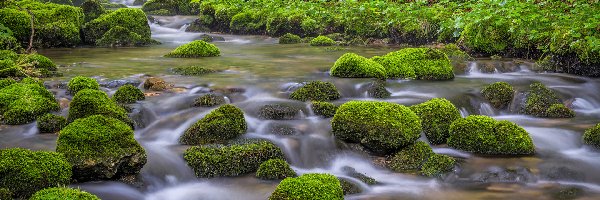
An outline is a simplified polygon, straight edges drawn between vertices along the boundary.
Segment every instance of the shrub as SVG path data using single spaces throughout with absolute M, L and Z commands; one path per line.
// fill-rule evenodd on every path
M 313 81 L 306 84 L 292 93 L 290 94 L 290 98 L 295 100 L 302 101 L 331 101 L 336 100 L 340 98 L 340 94 L 337 89 L 336 86 L 329 82 L 317 81 Z
M 344 78 L 378 78 L 382 79 L 386 77 L 386 72 L 385 68 L 378 63 L 353 53 L 347 53 L 338 58 L 338 59 L 330 70 L 330 73 L 332 76 Z
M 117 44 L 121 41 L 121 45 L 130 42 L 134 43 L 142 41 L 152 41 L 150 37 L 151 35 L 150 30 L 145 13 L 139 9 L 131 8 L 121 8 L 112 12 L 106 13 L 91 21 L 85 24 L 82 29 L 85 42 L 89 44 L 97 44 L 99 39 L 100 44 Z M 128 37 L 123 37 L 123 34 Z
M 336 44 L 335 41 L 330 38 L 326 36 L 319 36 L 315 38 L 311 40 L 310 40 L 309 44 L 312 46 L 331 46 Z
M 411 106 L 411 110 L 420 117 L 422 124 L 423 131 L 430 142 L 435 145 L 440 144 L 444 144 L 449 136 L 449 128 L 450 124 L 461 117 L 459 110 L 449 101 L 445 99 L 441 98 L 435 98 L 425 102 L 417 105 Z
M 73 78 L 67 83 L 68 91 L 72 94 L 76 94 L 80 91 L 86 89 L 100 90 L 99 89 L 99 85 L 97 81 L 95 79 L 87 77 L 79 76 L 77 76 Z
M 47 113 L 37 119 L 37 126 L 40 133 L 55 133 L 59 132 L 62 128 L 66 126 L 66 119 L 63 117 L 58 115 Z
M 180 138 L 180 143 L 188 145 L 194 145 L 214 143 L 222 143 L 246 133 L 247 127 L 243 111 L 235 106 L 230 104 L 220 106 L 220 107 L 212 111 L 203 118 L 188 128 Z
M 210 107 L 218 105 L 225 104 L 226 102 L 224 96 L 212 93 L 210 93 L 199 97 L 194 100 L 194 106 L 199 107 Z
M 80 118 L 85 118 L 94 115 L 102 115 L 120 120 L 126 123 L 126 124 L 133 125 L 133 123 L 127 114 L 126 110 L 119 106 L 112 100 L 103 91 L 89 89 L 85 89 L 78 92 L 73 98 L 69 105 L 68 122 L 72 122 Z
M 507 121 L 497 121 L 490 117 L 477 115 L 473 115 L 456 120 L 450 126 L 450 136 L 447 141 L 448 145 L 454 148 L 465 151 L 482 154 L 499 155 L 527 155 L 535 153 L 535 147 L 529 134 L 522 128 L 514 123 Z
M 29 123 L 35 120 L 35 118 L 51 111 L 55 111 L 59 109 L 59 106 L 52 93 L 38 83 L 14 83 L 1 89 L 0 90 L 0 112 L 3 116 L 3 122 L 12 125 Z
M 44 188 L 70 184 L 71 177 L 71 166 L 63 154 L 54 152 L 34 151 L 18 148 L 12 148 L 10 149 L 4 149 L 0 150 L 0 175 L 0 188 L 6 188 L 12 192 L 13 197 L 18 199 L 27 198 L 35 192 Z
M 246 11 L 235 14 L 231 19 L 230 24 L 230 30 L 235 33 L 246 34 L 259 34 L 263 32 L 265 25 L 265 21 L 260 18 L 262 18 L 261 14 L 254 11 Z
M 250 141 L 239 144 L 223 145 L 215 145 L 195 146 L 188 149 L 184 152 L 184 158 L 188 164 L 195 172 L 196 176 L 207 178 L 223 176 L 237 176 L 253 172 L 257 170 L 263 162 L 272 159 L 284 159 L 284 156 L 280 148 L 268 141 L 260 140 L 255 141 Z
M 52 188 L 49 188 L 38 191 L 29 199 L 32 200 L 62 200 L 60 199 L 67 200 L 101 200 L 97 196 L 81 190 L 63 187 L 56 187 Z
M 415 142 L 420 136 L 421 129 L 419 117 L 408 108 L 402 105 L 385 102 L 359 101 L 350 101 L 340 106 L 337 111 L 331 122 L 334 135 L 339 139 L 349 142 L 359 143 L 370 150 L 382 154 L 388 154 L 396 151 Z
M 0 60 L 7 60 L 16 61 L 19 57 L 19 55 L 13 51 L 9 50 L 0 50 Z
M 337 106 L 331 103 L 327 102 L 325 102 L 313 101 L 311 104 L 311 109 L 312 109 L 314 114 L 325 118 L 329 118 L 334 116 L 336 112 L 337 108 Z
M 391 158 L 389 167 L 393 170 L 397 172 L 414 172 L 419 170 L 423 164 L 431 155 L 435 154 L 430 146 L 426 143 L 422 141 L 418 141 L 413 144 L 409 146 L 404 148 L 398 152 Z
M 590 145 L 597 148 L 600 148 L 600 124 L 598 124 L 593 127 L 588 129 L 584 132 L 583 139 L 584 143 L 588 145 Z
M 444 53 L 438 50 L 429 48 L 407 48 L 392 52 L 385 55 L 395 67 L 399 74 L 410 74 L 410 72 L 405 72 L 407 67 L 412 67 L 414 70 L 416 79 L 427 80 L 449 80 L 454 78 L 453 68 L 449 59 Z M 388 68 L 393 69 L 393 66 Z
M 270 104 L 262 106 L 259 110 L 259 118 L 269 120 L 290 120 L 295 119 L 300 109 L 293 107 L 294 106 L 275 104 Z
M 261 164 L 258 169 L 256 173 L 256 177 L 260 179 L 269 180 L 286 179 L 284 178 L 290 177 L 294 177 L 298 175 L 295 172 L 289 165 L 285 160 L 279 159 L 269 159 Z
M 165 57 L 190 58 L 201 57 L 210 57 L 219 56 L 220 54 L 220 50 L 214 45 L 201 40 L 196 40 L 186 44 L 182 45 L 176 48 L 176 49 L 165 55 Z
M 294 44 L 302 42 L 300 36 L 291 33 L 287 33 L 285 34 L 279 38 L 279 44 Z
M 77 119 L 61 130 L 57 142 L 56 151 L 64 154 L 67 159 L 73 166 L 73 179 L 80 181 L 85 181 L 115 179 L 130 175 L 137 175 L 145 164 L 147 160 L 145 151 L 139 143 L 134 138 L 134 134 L 130 126 L 117 119 L 100 115 L 95 115 L 81 119 Z
M 127 104 L 134 103 L 137 101 L 146 99 L 145 98 L 145 96 L 143 92 L 138 88 L 134 86 L 128 84 L 123 86 L 122 86 L 117 90 L 113 96 L 113 100 L 117 102 L 118 103 Z
M 173 68 L 173 72 L 177 74 L 189 76 L 195 76 L 207 74 L 216 72 L 216 70 L 209 69 L 199 66 L 189 66 L 185 67 L 179 67 Z
M 505 82 L 497 82 L 492 84 L 485 86 L 481 92 L 481 93 L 485 99 L 491 103 L 495 108 L 502 109 L 508 106 L 512 100 L 514 95 L 514 91 L 513 87 L 509 84 Z
M 339 200 L 343 200 L 343 192 L 339 180 L 335 176 L 327 174 L 305 174 L 295 178 L 287 178 L 282 181 L 271 195 L 268 200 L 300 199 L 313 200 L 320 199 Z
M 567 108 L 556 104 L 562 104 L 560 100 L 555 92 L 551 90 L 541 83 L 534 83 L 530 85 L 530 90 L 527 95 L 526 100 L 524 107 L 524 112 L 529 115 L 532 115 L 538 117 L 558 117 L 562 116 L 567 117 L 574 117 L 574 113 Z M 551 111 L 552 116 L 549 115 L 548 111 Z M 554 107 L 551 109 L 549 108 Z
M 420 174 L 431 177 L 433 176 L 437 176 L 443 173 L 451 171 L 453 168 L 455 163 L 455 159 L 449 156 L 445 155 L 436 154 L 432 154 L 423 165 L 420 171 Z

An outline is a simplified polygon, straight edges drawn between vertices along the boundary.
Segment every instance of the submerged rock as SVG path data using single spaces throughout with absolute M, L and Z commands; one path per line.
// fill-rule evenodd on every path
M 301 41 L 301 37 L 297 35 L 291 33 L 287 33 L 285 34 L 279 38 L 279 44 L 293 44 L 300 43 Z
M 67 125 L 67 122 L 65 118 L 61 116 L 49 113 L 47 113 L 37 119 L 37 126 L 40 133 L 56 133 L 58 132 Z
M 222 95 L 214 93 L 210 93 L 201 96 L 195 99 L 193 105 L 197 107 L 210 107 L 219 105 L 227 103 L 226 102 L 225 97 Z
M 348 195 L 357 194 L 363 192 L 362 188 L 357 184 L 348 179 L 344 178 L 338 178 L 339 181 L 344 195 Z
M 600 123 L 598 124 L 597 124 L 593 127 L 586 130 L 583 136 L 583 142 L 588 145 L 590 145 L 596 148 L 600 149 Z
M 325 118 L 330 118 L 334 116 L 338 107 L 332 103 L 326 102 L 313 101 L 311 104 L 311 108 L 314 114 Z
M 378 80 L 371 83 L 370 83 L 367 89 L 367 93 L 369 97 L 376 98 L 381 98 L 379 99 L 388 98 L 392 95 L 391 94 L 385 87 L 385 82 L 380 80 Z

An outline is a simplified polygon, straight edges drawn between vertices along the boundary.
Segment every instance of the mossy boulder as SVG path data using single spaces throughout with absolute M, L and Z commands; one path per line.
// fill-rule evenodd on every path
M 396 79 L 412 79 L 416 78 L 415 71 L 415 69 L 411 66 L 403 64 L 399 57 L 393 56 L 375 56 L 370 59 L 371 60 L 382 65 L 385 69 L 387 78 Z
M 72 177 L 71 166 L 63 154 L 54 152 L 34 151 L 18 148 L 12 148 L 10 149 L 4 149 L 0 150 L 0 182 L 0 188 L 7 188 L 12 193 L 12 197 L 18 199 L 26 199 L 36 191 L 49 187 L 53 187 L 61 185 L 68 185 Z
M 66 126 L 67 122 L 65 118 L 61 116 L 49 113 L 46 114 L 38 118 L 37 119 L 37 126 L 40 133 L 56 133 Z
M 297 175 L 295 172 L 285 160 L 281 159 L 269 159 L 261 164 L 258 169 L 256 173 L 256 177 L 260 179 L 269 180 L 273 180 L 284 179 L 288 177 L 296 177 Z
M 304 101 L 331 101 L 336 100 L 340 98 L 340 94 L 337 89 L 336 86 L 329 82 L 317 81 L 313 81 L 306 84 L 292 93 L 290 94 L 290 98 L 295 100 Z
M 285 34 L 279 38 L 279 44 L 296 44 L 301 42 L 301 40 L 300 36 L 291 33 L 287 33 Z
M 58 110 L 59 106 L 52 93 L 45 88 L 41 84 L 35 83 L 14 83 L 1 89 L 0 90 L 0 113 L 3 117 L 2 121 L 7 124 L 15 125 L 28 123 L 34 121 L 37 117 L 49 112 Z
M 196 40 L 189 43 L 180 46 L 176 48 L 176 49 L 165 55 L 165 57 L 184 58 L 210 57 L 220 56 L 220 52 L 219 48 L 212 44 L 206 42 L 202 40 Z
M 90 44 L 102 44 L 100 45 L 115 44 L 123 45 L 128 44 L 137 44 L 147 42 L 152 43 L 150 28 L 148 24 L 146 15 L 142 10 L 134 8 L 121 8 L 114 11 L 103 14 L 85 24 L 82 29 L 85 43 Z
M 334 116 L 336 112 L 337 108 L 337 106 L 331 103 L 327 102 L 324 102 L 314 101 L 311 104 L 311 108 L 314 114 L 325 118 L 329 118 Z
M 349 195 L 361 193 L 363 191 L 361 187 L 360 189 L 360 186 L 353 182 L 348 179 L 344 178 L 338 178 L 339 181 L 344 195 Z
M 57 67 L 55 63 L 54 63 L 48 58 L 42 55 L 33 53 L 35 54 L 21 54 L 20 53 L 18 62 L 21 63 L 27 63 L 27 64 L 32 66 L 37 69 L 44 69 L 50 71 L 56 71 Z
M 104 33 L 101 38 L 97 39 L 95 43 L 97 45 L 95 46 L 114 47 L 141 46 L 153 44 L 161 44 L 153 39 L 145 38 L 137 33 L 130 30 L 121 26 L 114 26 Z
M 128 84 L 127 85 L 121 86 L 115 93 L 112 98 L 115 102 L 125 104 L 135 103 L 137 101 L 144 100 L 145 96 L 143 92 L 138 88 L 132 85 Z
M 335 176 L 328 174 L 305 174 L 295 178 L 287 178 L 280 182 L 280 183 L 268 199 L 271 200 L 300 199 L 313 200 L 319 199 L 338 200 L 343 200 L 343 191 L 339 180 Z
M 596 148 L 600 149 L 600 124 L 598 124 L 593 127 L 586 130 L 583 135 L 583 142 L 588 145 L 590 145 Z
M 382 99 L 384 98 L 388 98 L 392 95 L 391 94 L 385 87 L 386 82 L 381 80 L 376 80 L 369 84 L 367 90 L 367 94 L 369 97 Z
M 81 190 L 77 189 L 62 187 L 56 187 L 52 188 L 49 188 L 38 191 L 28 200 L 84 200 L 101 200 L 97 196 Z
M 567 108 L 556 104 L 562 104 L 562 103 L 555 92 L 551 90 L 541 83 L 534 83 L 530 85 L 530 89 L 527 95 L 526 100 L 524 107 L 524 112 L 529 115 L 537 117 L 574 117 L 574 112 Z M 549 108 L 554 107 L 551 109 Z
M 12 199 L 12 193 L 9 189 L 5 188 L 0 188 L 0 200 L 8 200 Z
M 105 9 L 98 0 L 87 0 L 79 7 L 81 7 L 85 15 L 85 22 L 88 22 L 93 20 L 99 17 L 107 11 Z
M 269 141 L 261 140 L 253 140 L 236 144 L 224 145 L 213 145 L 195 146 L 188 149 L 184 152 L 184 158 L 188 164 L 195 172 L 196 176 L 206 178 L 225 176 L 237 176 L 253 172 L 259 169 L 259 168 L 262 163 L 271 159 L 284 159 L 283 153 L 279 147 Z
M 571 109 L 565 106 L 564 104 L 560 103 L 558 104 L 552 104 L 546 111 L 546 113 L 547 117 L 552 118 L 571 118 L 575 117 L 575 112 Z
M 451 157 L 446 155 L 437 154 L 433 154 L 426 160 L 428 161 L 424 162 L 419 173 L 422 175 L 431 177 L 438 176 L 444 173 L 451 171 L 454 167 L 455 163 L 455 159 Z
M 392 60 L 391 62 L 397 62 L 393 65 L 399 70 L 403 70 L 408 67 L 412 67 L 414 70 L 416 79 L 425 80 L 449 80 L 454 78 L 453 68 L 449 59 L 444 53 L 438 50 L 430 48 L 406 48 L 397 51 L 388 53 L 385 57 Z
M 164 9 L 168 10 L 173 15 L 198 15 L 199 1 L 181 0 L 148 0 L 143 4 L 142 9 L 143 11 L 148 12 Z
M 210 94 L 206 94 L 199 97 L 194 100 L 194 106 L 199 107 L 210 107 L 219 105 L 227 103 L 226 102 L 225 98 L 223 95 L 212 93 L 208 93 Z
M 18 42 L 16 38 L 10 35 L 2 34 L 0 32 L 0 50 L 20 51 L 22 50 L 21 44 Z
M 386 70 L 381 64 L 358 55 L 354 53 L 347 53 L 338 58 L 338 59 L 330 70 L 330 74 L 335 77 L 348 78 L 377 78 L 382 79 L 386 77 Z
M 169 84 L 163 79 L 161 78 L 151 77 L 147 79 L 146 79 L 143 84 L 144 89 L 149 90 L 158 91 L 162 91 L 170 88 L 172 86 Z
M 73 179 L 80 181 L 107 180 L 113 180 L 138 174 L 147 161 L 146 152 L 139 143 L 135 140 L 133 131 L 129 125 L 117 119 L 101 115 L 94 115 L 86 118 L 77 119 L 61 130 L 57 142 L 56 151 L 64 154 L 67 159 L 73 166 Z
M 19 57 L 19 55 L 13 51 L 11 50 L 0 50 L 0 60 L 10 60 L 14 61 L 18 59 Z
M 423 164 L 431 155 L 435 154 L 430 146 L 426 142 L 418 141 L 413 144 L 404 148 L 400 151 L 394 154 L 390 161 L 389 168 L 397 172 L 415 172 L 419 170 Z
M 76 76 L 69 81 L 67 85 L 68 89 L 69 92 L 74 95 L 75 94 L 82 90 L 87 89 L 99 90 L 99 86 L 98 82 L 94 79 L 89 77 L 80 76 Z
M 263 106 L 259 109 L 259 113 L 258 115 L 260 119 L 271 120 L 289 120 L 296 119 L 300 109 L 293 106 L 282 104 L 269 104 Z
M 177 67 L 172 69 L 172 71 L 176 74 L 178 74 L 188 76 L 197 76 L 212 73 L 217 72 L 216 70 L 210 69 L 200 66 L 187 66 L 185 67 Z
M 513 99 L 515 91 L 511 85 L 505 82 L 497 82 L 486 86 L 482 89 L 481 93 L 486 100 L 490 102 L 492 106 L 498 109 L 502 109 L 507 107 Z
M 370 150 L 379 154 L 387 154 L 395 152 L 415 142 L 420 137 L 421 129 L 421 121 L 418 116 L 405 106 L 393 103 L 384 102 L 362 101 L 350 101 L 340 106 L 337 111 L 331 122 L 334 134 L 337 138 L 347 142 L 358 143 Z
M 69 105 L 68 122 L 72 122 L 77 119 L 84 118 L 94 115 L 102 115 L 120 120 L 126 123 L 126 124 L 133 125 L 132 120 L 128 116 L 126 110 L 119 106 L 102 91 L 89 89 L 85 89 L 78 92 L 73 98 Z
M 226 104 L 212 111 L 203 118 L 188 128 L 180 138 L 180 143 L 188 145 L 194 145 L 216 143 L 222 143 L 246 133 L 247 127 L 243 111 L 234 105 Z
M 529 155 L 535 153 L 535 147 L 531 138 L 527 132 L 523 128 L 512 122 L 506 121 L 498 121 L 488 116 L 472 115 L 467 117 L 456 120 L 450 126 L 450 135 L 447 141 L 448 146 L 461 150 L 479 154 L 498 155 Z
M 426 136 L 430 143 L 437 145 L 438 144 L 444 144 L 449 136 L 449 127 L 451 123 L 460 118 L 461 118 L 460 111 L 449 101 L 443 98 L 435 98 L 426 102 L 416 105 L 410 107 L 412 111 L 420 117 L 422 125 L 423 130 Z
M 4 88 L 13 84 L 17 83 L 14 79 L 10 78 L 3 78 L 5 79 L 0 79 L 0 89 Z
M 310 40 L 309 44 L 312 46 L 332 46 L 336 44 L 336 42 L 332 39 L 326 36 L 319 36 L 315 38 L 311 40 Z

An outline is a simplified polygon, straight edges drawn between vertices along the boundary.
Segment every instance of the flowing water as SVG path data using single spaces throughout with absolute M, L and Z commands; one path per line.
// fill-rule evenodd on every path
M 193 99 L 211 90 L 225 91 L 229 101 L 244 110 L 249 129 L 244 137 L 269 139 L 281 147 L 296 173 L 325 172 L 357 182 L 364 191 L 360 194 L 345 196 L 349 199 L 559 199 L 566 189 L 577 191 L 579 199 L 594 199 L 600 190 L 600 152 L 582 145 L 581 138 L 583 131 L 600 121 L 600 80 L 563 74 L 533 72 L 529 61 L 507 59 L 499 60 L 478 60 L 456 65 L 457 77 L 451 81 L 388 80 L 386 87 L 393 95 L 385 101 L 409 105 L 419 103 L 435 97 L 447 98 L 459 107 L 462 115 L 481 114 L 512 121 L 524 127 L 533 138 L 538 153 L 532 156 L 513 158 L 483 157 L 441 146 L 434 146 L 434 152 L 455 156 L 460 161 L 453 173 L 438 179 L 433 179 L 407 174 L 394 173 L 374 164 L 369 156 L 350 150 L 336 141 L 332 135 L 329 120 L 316 117 L 308 108 L 308 104 L 287 100 L 288 93 L 306 81 L 317 80 L 330 81 L 337 86 L 344 98 L 333 103 L 339 104 L 353 99 L 372 100 L 366 96 L 366 86 L 374 80 L 332 78 L 326 73 L 338 57 L 347 52 L 354 52 L 368 57 L 394 51 L 399 47 L 343 47 L 339 49 L 312 47 L 305 44 L 279 45 L 276 38 L 254 36 L 220 35 L 226 40 L 213 43 L 220 48 L 222 56 L 212 58 L 186 59 L 166 58 L 161 56 L 179 45 L 200 38 L 201 33 L 187 33 L 182 30 L 194 17 L 156 17 L 157 23 L 151 23 L 152 37 L 164 43 L 158 46 L 135 48 L 96 48 L 50 49 L 38 51 L 60 65 L 65 76 L 46 80 L 62 102 L 71 98 L 59 86 L 73 76 L 79 75 L 96 77 L 110 95 L 114 91 L 116 83 L 127 82 L 138 84 L 148 75 L 161 77 L 175 86 L 176 90 L 153 96 L 135 106 L 138 113 L 135 119 L 144 125 L 136 129 L 135 137 L 145 147 L 149 161 L 142 170 L 143 187 L 105 181 L 72 185 L 95 194 L 104 199 L 188 200 L 193 199 L 267 199 L 279 182 L 258 180 L 251 174 L 242 177 L 203 179 L 196 178 L 181 156 L 187 146 L 178 145 L 178 139 L 188 127 L 213 109 L 192 107 Z M 542 82 L 563 96 L 577 113 L 577 117 L 570 119 L 538 119 L 519 114 L 520 103 L 529 84 L 535 81 Z M 35 123 L 18 126 L 0 126 L 0 148 L 19 147 L 41 150 L 55 150 L 56 135 L 37 134 Z M 510 82 L 519 93 L 507 110 L 497 110 L 484 101 L 479 92 L 483 86 L 498 81 Z M 262 120 L 258 118 L 258 107 L 271 103 L 285 103 L 299 108 L 295 120 Z M 198 77 L 175 75 L 169 71 L 172 67 L 198 65 L 223 71 Z M 376 185 L 364 185 L 344 172 L 348 166 L 379 181 Z M 293 127 L 293 135 L 273 135 L 273 126 Z

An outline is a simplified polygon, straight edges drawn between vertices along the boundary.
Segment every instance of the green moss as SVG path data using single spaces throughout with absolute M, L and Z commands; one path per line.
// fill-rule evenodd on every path
M 456 44 L 451 43 L 449 44 L 445 44 L 443 48 L 439 49 L 441 51 L 446 54 L 449 58 L 453 59 L 464 60 L 472 59 L 469 54 L 468 54 L 459 48 Z
M 336 112 L 337 108 L 337 106 L 331 103 L 327 102 L 313 101 L 311 104 L 311 108 L 314 114 L 326 118 L 330 118 L 334 116 Z
M 189 76 L 197 76 L 212 73 L 216 72 L 216 70 L 208 69 L 204 67 L 200 66 L 187 66 L 185 67 L 179 67 L 173 68 L 173 72 L 177 74 Z
M 414 172 L 419 170 L 423 164 L 431 155 L 435 154 L 430 146 L 426 143 L 422 141 L 418 141 L 413 144 L 409 146 L 404 148 L 393 156 L 390 161 L 389 168 L 397 172 Z
M 56 151 L 64 154 L 67 159 L 73 166 L 73 179 L 80 181 L 116 179 L 126 176 L 138 174 L 147 161 L 146 155 L 145 151 L 139 143 L 135 140 L 133 131 L 128 124 L 113 118 L 100 115 L 95 115 L 85 118 L 77 119 L 61 130 L 57 142 Z M 85 90 L 77 94 L 79 94 L 94 90 Z
M 271 195 L 268 200 L 302 199 L 307 200 L 326 199 L 331 200 L 343 200 L 343 192 L 339 180 L 335 176 L 328 174 L 305 174 L 295 178 L 287 178 L 282 181 Z
M 157 10 L 154 10 L 145 12 L 149 15 L 153 15 L 164 16 L 170 16 L 177 15 L 171 11 L 167 9 L 161 9 Z
M 56 133 L 66 126 L 66 120 L 64 117 L 57 115 L 49 113 L 47 113 L 37 119 L 37 126 L 40 133 Z
M 343 192 L 344 195 L 348 195 L 360 193 L 362 192 L 362 189 L 356 184 L 347 179 L 343 178 L 338 178 L 339 181 L 342 188 Z
M 541 83 L 534 83 L 530 85 L 530 90 L 527 95 L 526 102 L 524 108 L 524 112 L 529 115 L 532 115 L 538 117 L 574 117 L 574 112 L 568 108 L 558 105 L 562 103 L 555 92 L 551 90 Z
M 128 42 L 132 43 L 141 42 L 152 42 L 150 30 L 147 20 L 146 15 L 142 10 L 133 8 L 121 8 L 114 11 L 103 14 L 97 18 L 85 24 L 82 30 L 84 41 L 89 44 L 100 44 L 104 45 L 109 44 L 115 44 L 120 42 L 124 44 Z M 113 29 L 118 26 L 122 28 Z
M 164 9 L 168 11 L 173 15 L 194 15 L 198 14 L 199 1 L 182 0 L 148 0 L 143 4 L 142 9 L 146 12 L 152 12 L 158 10 Z
M 195 172 L 196 176 L 206 178 L 224 176 L 237 176 L 253 172 L 259 169 L 261 163 L 271 159 L 284 159 L 284 156 L 280 148 L 268 141 L 260 140 L 255 141 L 249 141 L 238 144 L 226 145 L 215 145 L 195 146 L 188 149 L 184 152 L 184 158 L 188 164 Z
M 593 127 L 588 129 L 587 129 L 583 135 L 583 142 L 586 144 L 600 149 L 600 124 L 598 124 Z
M 68 89 L 68 91 L 72 94 L 76 94 L 80 91 L 86 89 L 99 90 L 99 85 L 97 81 L 95 79 L 87 77 L 80 76 L 76 76 L 69 81 L 67 85 Z
M 126 123 L 126 124 L 133 125 L 133 122 L 129 118 L 125 109 L 117 105 L 117 103 L 110 99 L 107 94 L 101 91 L 89 89 L 85 89 L 78 92 L 73 98 L 69 105 L 68 122 L 72 122 L 77 119 L 84 118 L 94 115 L 102 115 L 120 120 Z
M 85 22 L 88 22 L 93 20 L 99 17 L 107 11 L 102 6 L 98 0 L 86 0 L 81 6 L 82 9 L 85 15 Z
M 55 71 L 57 70 L 57 66 L 48 58 L 42 55 L 36 54 L 22 54 L 20 55 L 19 56 L 19 63 L 27 63 L 37 69 L 45 69 L 51 71 Z
M 4 88 L 13 84 L 17 83 L 14 79 L 10 78 L 3 78 L 5 79 L 0 79 L 0 89 Z
M 279 44 L 294 44 L 302 42 L 300 36 L 291 33 L 287 33 L 285 34 L 279 38 Z
M 77 189 L 62 187 L 55 187 L 53 188 L 49 188 L 38 191 L 29 199 L 31 200 L 101 200 L 97 196 L 81 190 Z
M 509 35 L 508 33 L 509 29 L 507 20 L 500 24 L 500 21 L 495 20 L 495 18 L 504 17 L 503 15 L 494 15 L 482 19 L 469 24 L 465 25 L 461 33 L 460 41 L 463 41 L 463 44 L 468 48 L 478 52 L 484 52 L 488 54 L 492 54 L 501 53 L 509 46 Z
M 261 164 L 258 169 L 256 173 L 256 177 L 260 179 L 269 180 L 286 179 L 284 178 L 291 177 L 296 177 L 297 175 L 295 172 L 285 160 L 279 159 L 269 159 Z
M 19 55 L 18 54 L 11 50 L 0 50 L 0 60 L 7 60 L 16 61 L 19 57 Z
M 449 146 L 461 150 L 480 154 L 499 155 L 529 155 L 535 153 L 535 147 L 529 134 L 521 127 L 512 122 L 506 121 L 497 121 L 490 117 L 477 115 L 472 115 L 467 117 L 456 120 L 450 126 L 450 136 L 447 141 Z
M 263 105 L 259 110 L 259 117 L 260 119 L 271 120 L 291 120 L 296 118 L 300 109 L 297 108 L 289 105 L 273 104 Z
M 425 102 L 417 105 L 411 106 L 411 110 L 421 118 L 422 126 L 424 132 L 430 143 L 437 145 L 438 144 L 444 144 L 449 136 L 449 128 L 450 124 L 461 117 L 460 112 L 451 102 L 445 99 L 441 98 L 435 98 Z
M 244 34 L 258 34 L 262 33 L 265 28 L 265 22 L 261 13 L 254 11 L 246 11 L 235 14 L 231 19 L 230 24 L 230 30 L 235 33 Z
M 21 45 L 17 40 L 16 38 L 10 35 L 4 35 L 0 34 L 0 50 L 6 50 L 17 51 L 21 51 L 22 49 Z
M 391 94 L 385 87 L 386 82 L 381 80 L 376 80 L 371 83 L 367 89 L 367 93 L 369 97 L 376 98 L 381 98 L 379 99 L 388 98 L 392 95 Z
M 13 148 L 9 149 L 4 149 L 0 150 L 0 175 L 0 188 L 6 188 L 12 192 L 12 197 L 18 199 L 30 197 L 36 191 L 49 187 L 53 187 L 61 185 L 69 185 L 71 178 L 71 166 L 63 154 L 54 152 L 34 151 L 18 148 Z
M 330 38 L 326 36 L 319 36 L 315 38 L 311 40 L 310 40 L 309 44 L 312 46 L 331 46 L 336 44 L 336 42 Z
M 138 34 L 126 28 L 120 26 L 111 27 L 100 39 L 96 40 L 96 45 L 99 46 L 119 47 L 128 46 L 142 46 L 152 44 L 160 44 L 160 43 L 151 39 L 145 38 Z
M 338 58 L 338 59 L 330 70 L 330 73 L 332 76 L 344 78 L 378 78 L 382 79 L 386 77 L 386 70 L 383 66 L 376 62 L 365 58 L 356 54 L 352 53 L 347 53 Z
M 1 89 L 0 90 L 0 114 L 3 115 L 3 122 L 7 124 L 23 124 L 31 122 L 35 120 L 35 118 L 51 111 L 55 111 L 59 109 L 59 106 L 51 92 L 39 84 L 35 83 L 31 84 L 27 83 L 14 83 Z
M 145 80 L 143 85 L 144 89 L 148 90 L 161 91 L 165 90 L 171 87 L 170 85 L 166 83 L 163 79 L 154 77 L 151 77 Z
M 6 78 L 9 77 L 22 77 L 26 75 L 23 72 L 21 67 L 17 65 L 14 61 L 10 60 L 0 60 L 0 77 Z
M 438 176 L 442 174 L 450 171 L 454 168 L 455 160 L 455 159 L 449 156 L 445 155 L 436 154 L 432 154 L 423 165 L 420 171 L 420 174 L 431 177 L 434 176 Z
M 304 101 L 331 101 L 336 100 L 340 98 L 340 94 L 337 89 L 336 86 L 329 82 L 317 81 L 313 81 L 306 84 L 292 93 L 290 94 L 290 98 L 295 100 Z
M 8 200 L 12 199 L 12 192 L 10 192 L 10 190 L 6 188 L 0 188 L 0 200 Z
M 514 91 L 513 87 L 509 84 L 505 82 L 497 82 L 486 86 L 482 89 L 481 93 L 486 100 L 490 102 L 493 107 L 500 109 L 506 108 L 509 105 L 512 100 L 514 96 Z
M 216 143 L 222 143 L 246 133 L 247 129 L 247 125 L 245 120 L 243 111 L 235 106 L 230 104 L 226 104 L 212 111 L 203 118 L 187 129 L 180 139 L 181 144 L 194 145 Z
M 415 71 L 413 67 L 414 66 L 405 65 L 400 61 L 398 57 L 392 56 L 375 56 L 370 59 L 378 63 L 384 67 L 386 72 L 387 78 L 400 79 L 412 79 L 416 78 Z
M 429 48 L 406 48 L 398 51 L 392 52 L 384 56 L 389 58 L 387 59 L 392 59 L 392 61 L 398 70 L 405 71 L 409 67 L 414 69 L 416 79 L 427 80 L 449 80 L 454 78 L 453 68 L 449 59 L 444 53 L 438 50 Z
M 225 104 L 226 102 L 224 96 L 212 93 L 210 93 L 199 97 L 194 100 L 194 106 L 201 107 L 210 107 L 218 105 Z
M 176 48 L 176 49 L 165 55 L 165 57 L 190 58 L 201 57 L 210 57 L 219 56 L 220 54 L 220 50 L 214 45 L 201 40 L 196 40 L 186 44 L 182 45 Z
M 349 142 L 359 143 L 372 151 L 382 154 L 386 154 L 394 152 L 415 142 L 420 136 L 421 129 L 419 117 L 408 108 L 402 105 L 385 102 L 361 101 L 350 101 L 340 106 L 337 111 L 331 122 L 334 135 L 339 139 Z
M 126 84 L 128 85 L 121 86 L 115 93 L 112 98 L 115 102 L 120 103 L 127 104 L 134 103 L 137 101 L 146 99 L 145 98 L 145 96 L 143 92 L 138 88 L 132 85 Z

